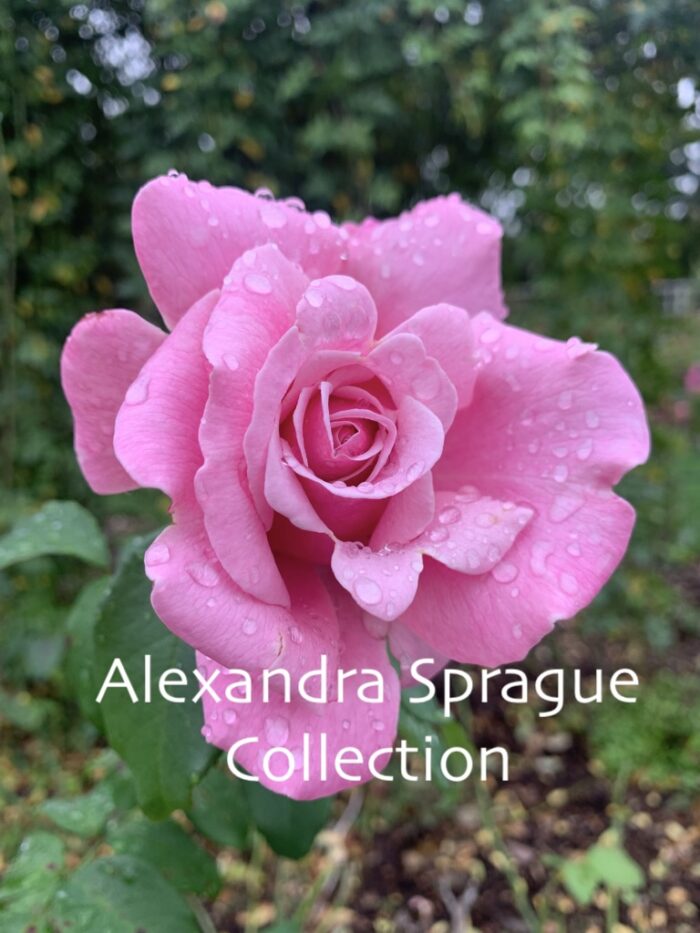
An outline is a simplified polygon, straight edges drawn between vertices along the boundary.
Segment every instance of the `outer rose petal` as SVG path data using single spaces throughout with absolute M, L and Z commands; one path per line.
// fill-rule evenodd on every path
M 500 224 L 483 212 L 463 202 L 457 194 L 421 203 L 398 218 L 380 222 L 371 218 L 358 225 L 345 225 L 350 234 L 347 273 L 365 284 L 376 302 L 379 314 L 378 333 L 386 333 L 419 310 L 440 302 L 447 302 L 467 310 L 471 314 L 487 309 L 499 318 L 506 315 L 500 280 L 500 241 L 502 234 Z
M 140 190 L 133 204 L 132 226 L 135 249 L 152 297 L 169 327 L 173 327 L 182 315 L 193 303 L 213 289 L 218 288 L 233 264 L 247 250 L 269 243 L 276 243 L 289 259 L 299 264 L 312 277 L 341 271 L 346 234 L 331 224 L 327 215 L 319 211 L 312 215 L 281 202 L 260 198 L 233 187 L 216 188 L 207 182 L 192 183 L 184 176 L 164 176 L 150 182 Z
M 145 554 L 146 575 L 153 581 L 152 604 L 162 621 L 181 639 L 226 666 L 242 666 L 254 671 L 281 666 L 297 676 L 318 662 L 322 652 L 328 656 L 330 669 L 336 664 L 337 620 L 325 589 L 312 565 L 284 559 L 280 561 L 290 593 L 291 606 L 289 610 L 261 602 L 244 592 L 229 579 L 211 548 L 196 508 L 183 510 L 182 520 L 163 531 Z
M 573 341 L 567 344 L 546 340 L 502 324 L 485 315 L 473 321 L 480 344 L 481 368 L 472 405 L 459 413 L 447 437 L 444 455 L 433 472 L 437 488 L 455 488 L 466 481 L 492 497 L 529 502 L 537 515 L 493 574 L 467 580 L 427 562 L 416 599 L 402 621 L 432 644 L 461 661 L 491 665 L 521 659 L 557 620 L 571 617 L 593 599 L 623 556 L 633 527 L 633 509 L 610 492 L 609 486 L 648 456 L 648 431 L 641 400 L 634 385 L 616 360 Z M 439 597 L 441 612 L 433 612 Z
M 61 360 L 61 377 L 63 389 L 72 410 L 75 433 L 74 443 L 77 458 L 86 480 L 95 492 L 103 494 L 117 493 L 136 488 L 137 484 L 116 458 L 113 447 L 114 422 L 127 390 L 141 368 L 166 337 L 164 333 L 130 310 L 114 309 L 86 316 L 76 324 L 63 349 Z
M 400 693 L 398 679 L 389 661 L 384 642 L 368 635 L 361 621 L 359 608 L 337 587 L 333 589 L 340 626 L 342 665 L 344 669 L 372 669 L 381 672 L 384 684 L 384 703 L 370 704 L 358 697 L 357 690 L 366 680 L 362 677 L 345 680 L 345 700 L 316 705 L 293 696 L 291 704 L 285 704 L 282 697 L 270 697 L 270 703 L 217 703 L 210 697 L 204 696 L 204 714 L 209 741 L 226 751 L 239 739 L 258 737 L 259 743 L 242 746 L 235 760 L 271 789 L 297 799 L 311 799 L 332 794 L 357 782 L 344 781 L 331 766 L 336 754 L 343 748 L 354 747 L 360 749 L 365 759 L 365 765 L 346 765 L 348 773 L 358 775 L 363 783 L 372 777 L 367 765 L 367 757 L 385 747 L 391 748 L 396 733 Z M 273 746 L 284 746 L 292 752 L 298 767 L 285 782 L 269 781 L 262 772 L 262 754 Z M 320 762 L 319 742 L 321 732 L 327 735 L 328 780 L 324 781 L 319 778 Z M 304 779 L 301 753 L 305 732 L 311 737 L 311 765 L 308 781 Z M 279 774 L 288 767 L 280 755 L 272 760 L 272 771 Z M 375 760 L 375 770 L 383 770 L 391 756 L 388 751 Z M 237 678 L 221 676 L 217 682 L 222 687 Z M 200 656 L 197 663 L 211 669 L 211 662 Z
M 197 496 L 203 511 L 207 532 L 219 559 L 229 574 L 244 590 L 265 601 L 288 606 L 288 597 L 266 537 L 266 530 L 251 497 L 244 448 L 244 437 L 251 421 L 255 381 L 271 349 L 294 322 L 294 310 L 306 286 L 306 277 L 275 246 L 270 245 L 245 253 L 227 277 L 219 303 L 213 312 L 204 339 L 204 351 L 213 369 L 210 379 L 209 396 L 199 433 L 204 462 L 196 477 Z
M 592 501 L 572 521 L 568 535 L 569 543 L 543 532 L 539 538 L 534 527 L 524 532 L 503 561 L 489 574 L 467 577 L 432 561 L 426 560 L 418 592 L 409 609 L 399 620 L 432 646 L 432 652 L 439 651 L 460 662 L 493 667 L 520 660 L 550 631 L 556 621 L 571 617 L 591 601 L 614 570 L 626 548 L 634 522 L 634 511 L 627 502 L 611 494 Z
M 165 492 L 177 506 L 181 500 L 192 496 L 194 475 L 203 460 L 197 435 L 207 399 L 210 368 L 202 349 L 202 335 L 220 295 L 215 291 L 198 301 L 179 322 L 173 331 L 148 361 L 128 390 L 116 420 L 115 431 L 115 450 L 122 464 L 141 486 L 158 488 Z

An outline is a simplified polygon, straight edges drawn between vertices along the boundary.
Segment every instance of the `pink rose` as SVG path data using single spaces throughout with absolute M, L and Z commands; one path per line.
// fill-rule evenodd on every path
M 344 699 L 319 708 L 300 700 L 242 705 L 205 700 L 205 736 L 222 749 L 249 735 L 260 739 L 240 752 L 239 762 L 258 775 L 263 751 L 280 744 L 299 754 L 304 734 L 328 733 L 329 754 L 351 744 L 367 755 L 393 742 L 401 690 L 385 642 L 406 672 L 415 658 L 434 657 L 436 670 L 449 659 L 491 666 L 519 660 L 561 619 L 570 618 L 593 599 L 623 556 L 633 527 L 634 510 L 610 490 L 624 473 L 648 457 L 648 432 L 640 395 L 616 359 L 574 338 L 564 344 L 506 325 L 500 282 L 500 226 L 455 195 L 423 203 L 395 220 L 334 226 L 326 214 L 177 176 L 157 179 L 138 193 L 133 210 L 134 245 L 151 293 L 171 333 L 167 334 L 125 309 L 89 315 L 77 324 L 63 351 L 61 379 L 75 419 L 75 448 L 85 477 L 96 492 L 115 493 L 141 486 L 161 488 L 171 499 L 174 520 L 145 554 L 154 608 L 167 627 L 197 649 L 202 670 L 284 667 L 296 678 L 327 656 L 330 669 L 379 669 L 387 686 L 383 704 L 364 704 L 349 680 Z M 341 778 L 304 781 L 301 768 L 274 788 L 297 798 L 329 794 L 343 785 Z M 352 768 L 365 781 L 370 775 L 364 764 Z

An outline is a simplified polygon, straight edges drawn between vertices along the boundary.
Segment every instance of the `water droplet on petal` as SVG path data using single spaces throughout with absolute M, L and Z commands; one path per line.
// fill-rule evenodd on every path
M 129 405 L 136 405 L 144 403 L 148 399 L 149 393 L 149 380 L 142 378 L 136 381 L 130 386 L 125 395 L 125 402 Z
M 250 618 L 246 618 L 243 622 L 242 626 L 242 630 L 245 635 L 250 636 L 254 635 L 257 630 L 257 623 L 255 619 Z
M 282 716 L 269 716 L 264 723 L 264 729 L 266 738 L 269 743 L 273 745 L 282 745 L 287 741 L 289 734 L 289 724 L 286 718 Z
M 270 229 L 279 229 L 285 226 L 287 222 L 287 218 L 283 208 L 273 202 L 263 201 L 259 209 L 261 219 L 265 225 Z
M 358 600 L 362 603 L 369 605 L 375 605 L 381 601 L 383 595 L 381 587 L 375 581 L 365 577 L 359 577 L 353 585 L 354 591 Z
M 310 289 L 306 292 L 305 297 L 309 305 L 315 308 L 319 308 L 323 304 L 324 298 L 323 293 L 317 290 Z
M 573 401 L 573 393 L 568 390 L 561 393 L 559 397 L 558 404 L 559 409 L 564 411 L 570 409 L 572 405 Z
M 244 276 L 243 282 L 246 288 L 252 293 L 262 295 L 270 294 L 272 291 L 272 286 L 270 281 L 265 275 L 258 273 L 249 273 Z
M 237 714 L 235 710 L 229 708 L 223 711 L 223 720 L 226 725 L 232 725 L 236 722 L 237 718 Z
M 559 578 L 559 583 L 563 592 L 568 595 L 573 595 L 577 593 L 579 588 L 576 578 L 570 574 L 566 573 L 562 573 Z
M 449 536 L 448 528 L 442 527 L 435 527 L 428 532 L 428 537 L 431 542 L 435 543 L 439 543 L 446 540 Z
M 487 328 L 481 335 L 480 339 L 482 343 L 487 344 L 492 344 L 498 341 L 500 337 L 500 333 L 498 329 L 494 328 Z
M 424 467 L 423 461 L 417 461 L 408 468 L 406 475 L 407 479 L 409 483 L 415 482 L 423 473 Z
M 148 550 L 145 555 L 145 561 L 148 566 L 152 566 L 161 565 L 169 561 L 171 555 L 168 547 L 164 544 L 153 544 Z
M 586 412 L 585 417 L 586 423 L 589 428 L 594 429 L 598 428 L 600 424 L 600 419 L 598 414 L 594 410 L 590 410 Z
M 517 567 L 511 563 L 503 561 L 499 563 L 493 568 L 492 573 L 493 577 L 499 582 L 504 583 L 509 583 L 516 579 L 519 572 Z
M 567 467 L 563 464 L 558 464 L 555 468 L 553 472 L 553 477 L 556 482 L 561 483 L 565 482 L 568 476 L 568 471 Z
M 187 572 L 195 582 L 204 587 L 210 588 L 215 586 L 219 580 L 219 576 L 213 565 L 205 562 L 198 562 L 187 567 Z
M 447 506 L 440 510 L 438 517 L 439 524 L 446 525 L 453 524 L 461 519 L 461 511 L 454 506 Z
M 290 639 L 293 643 L 297 644 L 301 644 L 303 640 L 303 636 L 301 630 L 296 626 L 292 626 L 289 631 Z
M 434 370 L 426 369 L 417 374 L 411 382 L 411 387 L 413 392 L 418 399 L 422 401 L 429 401 L 433 399 L 438 395 L 440 388 L 440 380 L 438 374 Z
M 564 521 L 577 512 L 584 504 L 584 499 L 578 494 L 573 493 L 566 495 L 557 495 L 549 511 L 549 517 L 551 521 L 559 523 Z
M 593 442 L 591 438 L 588 438 L 582 442 L 577 450 L 576 455 L 580 461 L 586 461 L 591 455 L 593 448 Z

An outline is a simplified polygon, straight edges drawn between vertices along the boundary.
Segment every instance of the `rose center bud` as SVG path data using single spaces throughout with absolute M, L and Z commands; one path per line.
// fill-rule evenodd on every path
M 319 391 L 309 403 L 303 425 L 303 439 L 309 466 L 319 478 L 329 481 L 342 479 L 353 484 L 361 481 L 371 469 L 381 444 L 377 444 L 378 424 L 371 418 L 372 412 L 348 406 L 348 400 L 330 396 L 326 406 Z

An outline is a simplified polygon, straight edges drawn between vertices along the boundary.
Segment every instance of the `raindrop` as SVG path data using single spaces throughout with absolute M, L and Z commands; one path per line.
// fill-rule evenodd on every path
M 600 424 L 600 419 L 597 413 L 592 410 L 586 411 L 585 419 L 586 423 L 589 428 L 594 429 L 598 428 Z
M 575 494 L 556 496 L 549 512 L 549 517 L 551 521 L 559 523 L 567 519 L 576 513 L 584 505 L 584 499 L 580 496 Z
M 237 718 L 237 714 L 235 710 L 231 709 L 226 709 L 223 713 L 223 720 L 226 725 L 232 725 L 236 722 Z
M 573 595 L 577 593 L 579 588 L 577 580 L 570 574 L 566 573 L 562 573 L 559 578 L 560 587 L 565 594 L 569 595 Z
M 518 569 L 514 564 L 507 562 L 501 562 L 494 567 L 492 571 L 493 576 L 499 583 L 509 583 L 516 579 L 518 575 Z
M 500 335 L 499 331 L 495 328 L 489 328 L 481 334 L 480 339 L 482 343 L 487 344 L 491 344 L 497 342 L 499 339 Z
M 309 289 L 306 293 L 305 297 L 309 305 L 314 308 L 319 308 L 323 304 L 324 298 L 323 293 L 317 290 Z
M 170 558 L 170 551 L 166 544 L 155 544 L 150 547 L 146 553 L 146 563 L 150 566 L 161 565 L 167 562 Z
M 592 439 L 588 438 L 582 442 L 578 449 L 576 454 L 577 458 L 581 461 L 587 460 L 590 456 L 592 452 L 593 448 L 593 443 Z
M 270 294 L 272 291 L 272 286 L 269 279 L 265 275 L 257 273 L 249 273 L 244 276 L 244 285 L 251 293 L 262 295 Z
M 204 587 L 210 588 L 216 585 L 219 579 L 216 569 L 211 564 L 204 562 L 193 564 L 187 568 L 187 572 L 195 582 Z
M 264 725 L 265 735 L 269 743 L 273 745 L 282 745 L 287 741 L 289 734 L 289 725 L 287 719 L 281 716 L 271 716 L 266 719 Z
M 251 618 L 246 618 L 242 625 L 242 630 L 245 635 L 250 636 L 254 635 L 257 630 L 257 621 Z
M 135 405 L 144 403 L 148 399 L 149 393 L 149 381 L 146 379 L 139 379 L 130 386 L 125 395 L 125 402 L 130 405 Z
M 411 384 L 413 392 L 418 399 L 424 401 L 429 401 L 433 399 L 438 395 L 440 387 L 440 381 L 436 372 L 427 368 L 413 378 Z
M 423 461 L 417 461 L 408 468 L 406 476 L 409 483 L 412 483 L 422 475 L 424 469 L 424 465 Z
M 568 410 L 571 408 L 573 401 L 573 393 L 568 390 L 561 393 L 559 397 L 558 404 L 559 409 L 563 411 Z
M 357 579 L 353 585 L 356 596 L 360 602 L 369 605 L 375 605 L 381 601 L 383 593 L 380 587 L 375 581 L 365 577 Z
M 429 532 L 428 535 L 429 540 L 434 543 L 439 543 L 446 540 L 449 536 L 448 530 L 444 527 L 436 527 Z
M 261 218 L 264 224 L 270 229 L 279 229 L 285 226 L 287 221 L 285 212 L 281 207 L 274 203 L 264 200 L 259 209 Z
M 454 506 L 448 506 L 440 510 L 438 517 L 438 521 L 443 525 L 455 524 L 461 517 L 461 513 L 459 509 Z

